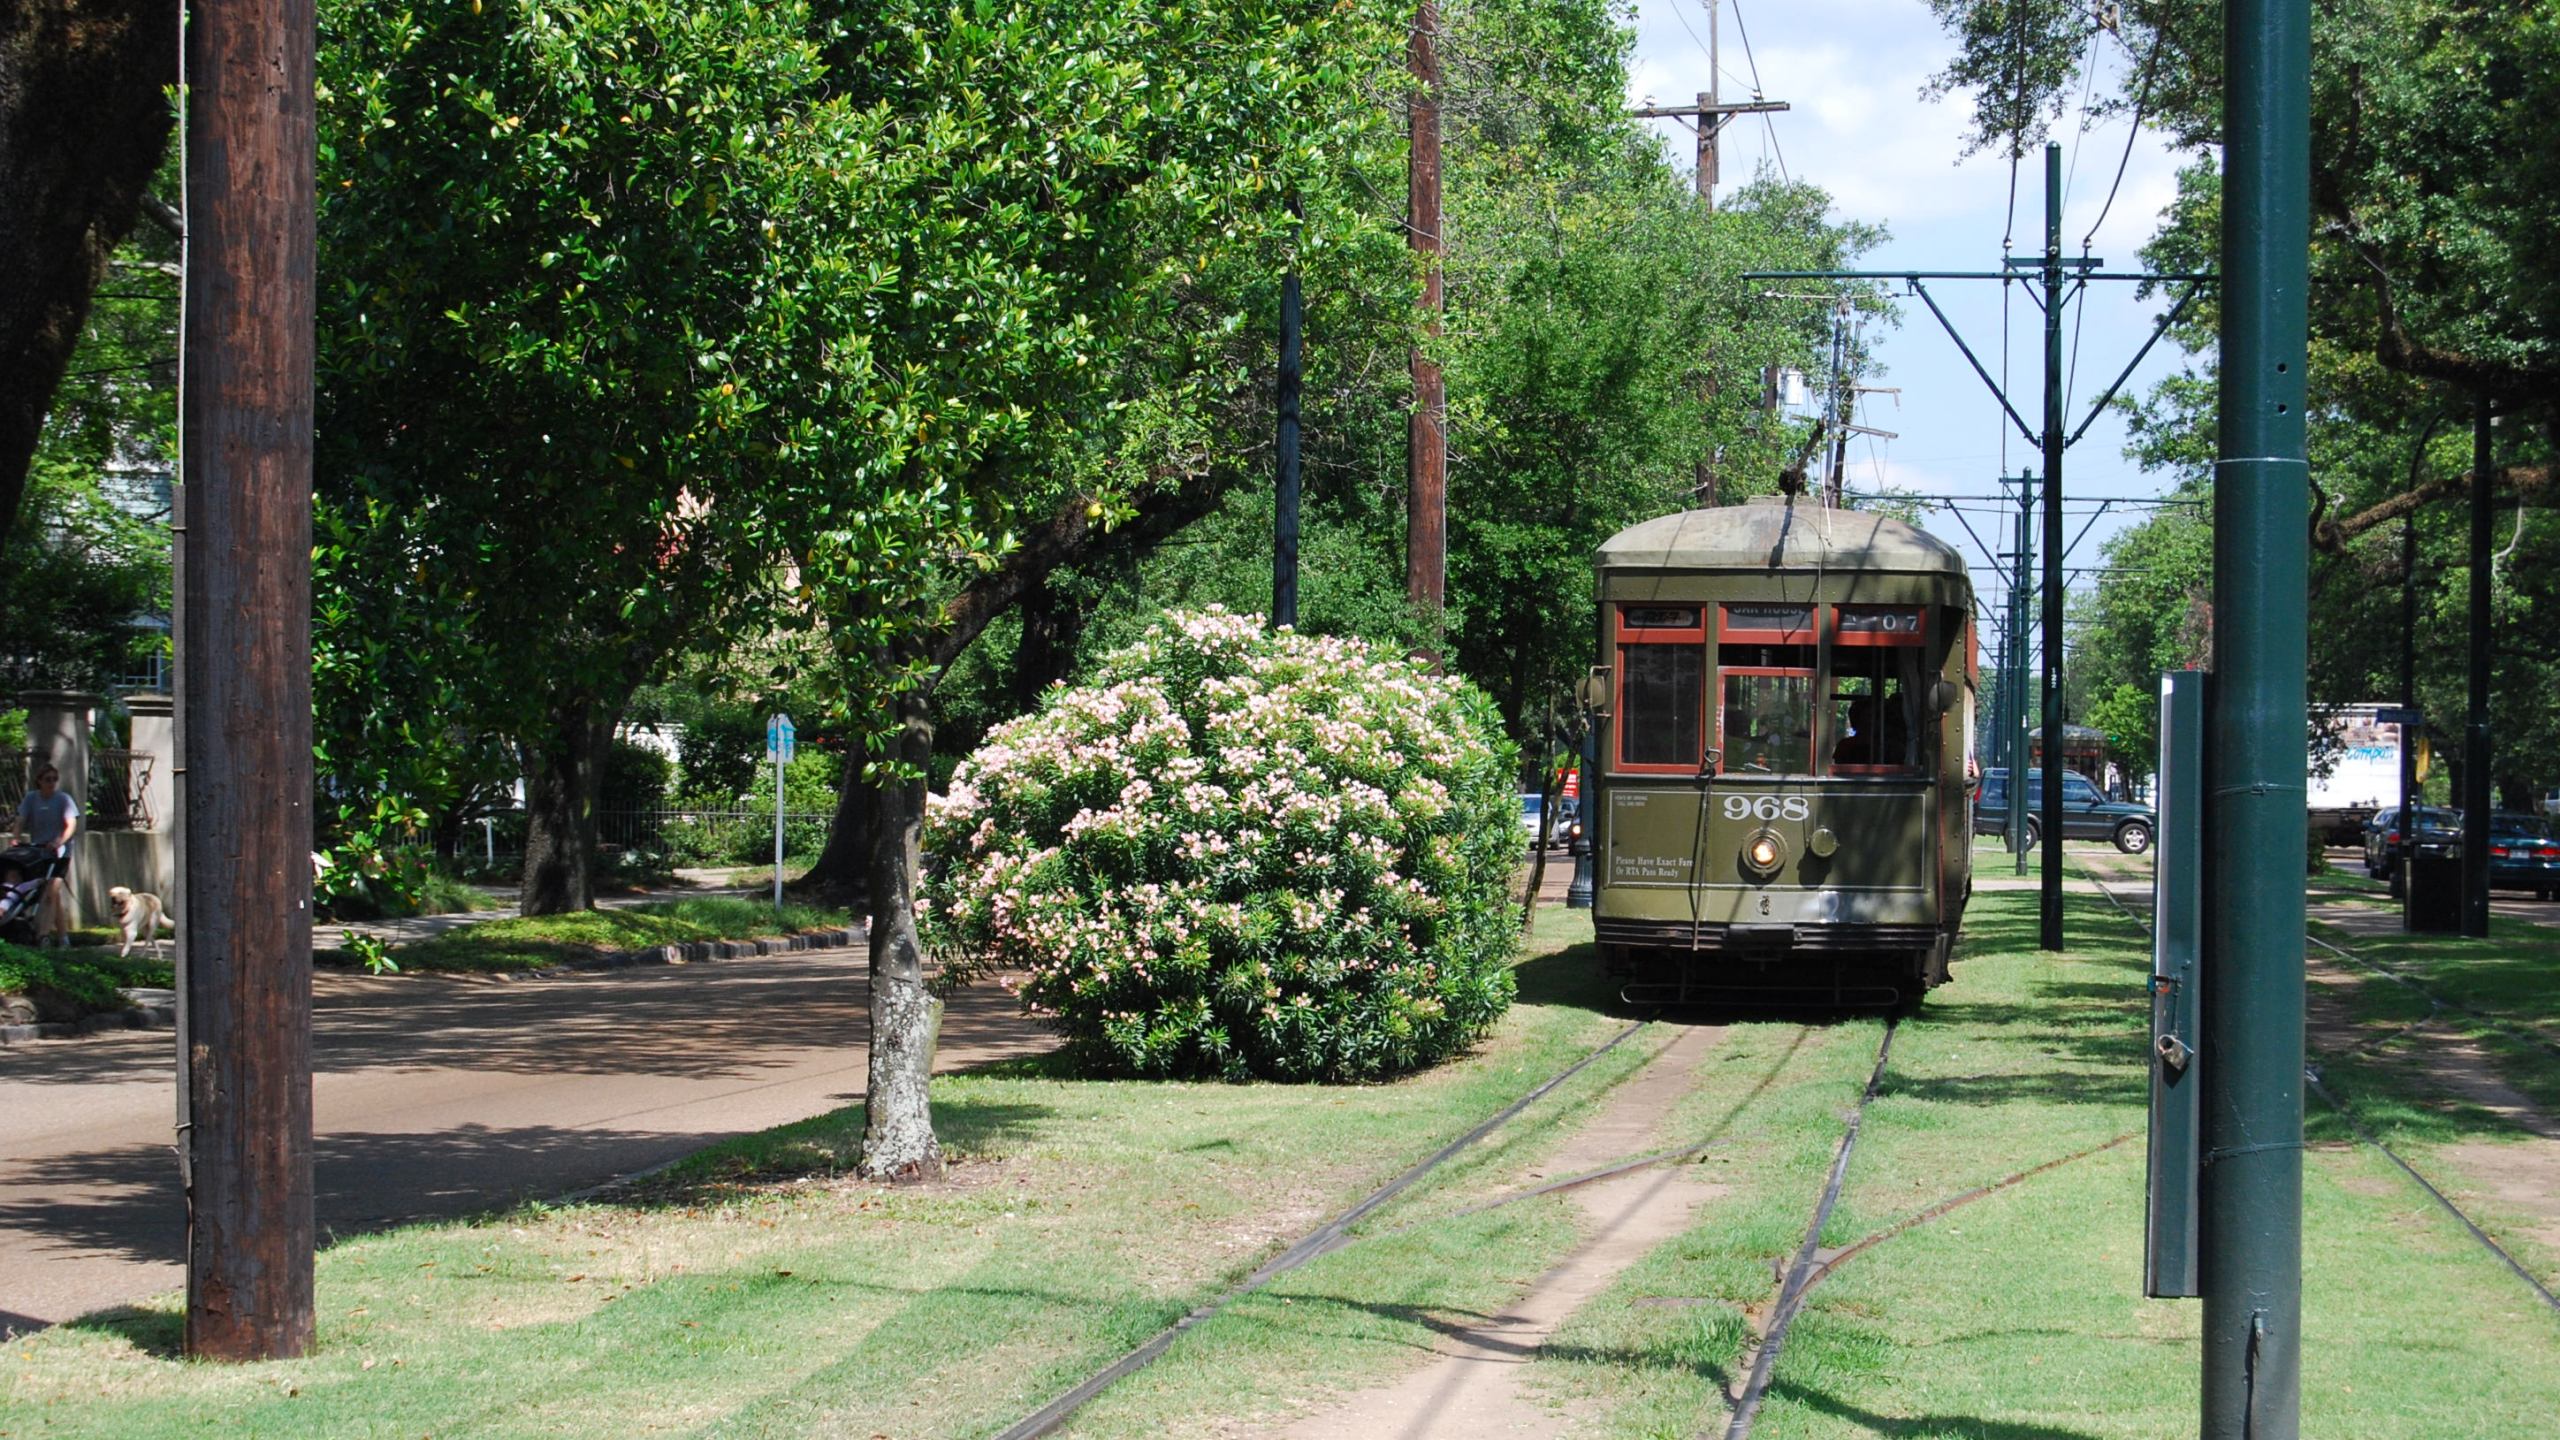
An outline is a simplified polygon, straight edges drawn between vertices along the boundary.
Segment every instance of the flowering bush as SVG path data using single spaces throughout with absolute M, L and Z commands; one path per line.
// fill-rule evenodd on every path
M 1052 693 L 1038 712 L 997 728 L 928 811 L 924 843 L 937 859 L 920 908 L 927 942 L 962 974 L 1025 971 L 1024 1003 L 1064 1032 L 1070 1057 L 1092 1074 L 1325 1080 L 1370 1079 L 1430 1064 L 1476 1036 L 1509 1004 L 1515 922 L 1506 891 L 1520 850 L 1511 752 L 1482 693 L 1351 641 L 1266 630 L 1258 617 L 1211 612 L 1173 615 L 1103 663 L 1092 686 Z

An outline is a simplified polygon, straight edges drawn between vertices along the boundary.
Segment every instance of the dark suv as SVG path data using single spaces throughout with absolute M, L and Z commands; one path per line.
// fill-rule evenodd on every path
M 2126 854 L 2139 854 L 2149 850 L 2157 825 L 2156 812 L 2147 806 L 2109 800 L 2090 780 L 2074 771 L 2061 773 L 2065 839 L 2106 839 Z M 1995 768 L 1985 771 L 1976 788 L 1974 798 L 1973 832 L 1978 835 L 2004 835 L 2007 826 L 2008 770 Z M 2035 844 L 2041 832 L 2042 795 L 2030 795 L 2026 827 L 2029 844 Z
M 2414 808 L 2416 819 L 2415 836 L 2404 836 L 2397 807 L 2379 809 L 2364 825 L 2363 838 L 2365 865 L 2370 875 L 2398 884 L 2398 857 L 2412 845 L 2422 857 L 2443 858 L 2455 854 L 2461 840 L 2461 811 L 2421 806 Z

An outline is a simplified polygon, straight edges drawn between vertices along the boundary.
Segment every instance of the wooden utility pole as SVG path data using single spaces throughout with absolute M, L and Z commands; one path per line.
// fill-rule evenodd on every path
M 1436 617 L 1445 605 L 1446 495 L 1445 386 L 1440 366 L 1428 353 L 1429 343 L 1441 334 L 1443 253 L 1439 98 L 1440 72 L 1436 51 L 1437 0 L 1418 0 L 1409 45 L 1409 67 L 1416 86 L 1409 103 L 1409 243 L 1423 259 L 1423 342 L 1411 354 L 1412 400 L 1408 442 L 1408 599 Z
M 1713 210 L 1713 189 L 1719 178 L 1718 143 L 1721 131 L 1736 115 L 1786 111 L 1792 108 L 1789 102 L 1754 99 L 1748 102 L 1720 103 L 1713 89 L 1698 93 L 1695 104 L 1684 106 L 1642 106 L 1628 112 L 1635 118 L 1674 118 L 1694 120 L 1697 134 L 1697 194 Z
M 181 417 L 182 483 L 176 516 L 178 866 L 184 922 L 179 931 L 179 1150 L 187 1200 L 186 1353 L 200 1358 L 254 1360 L 302 1355 L 314 1340 L 311 1037 L 312 748 L 309 644 L 314 336 L 314 0 L 189 0 L 185 32 L 187 233 Z
M 1720 7 L 1709 0 L 1709 89 L 1697 93 L 1694 106 L 1640 106 L 1630 113 L 1639 118 L 1675 118 L 1693 121 L 1696 139 L 1695 190 L 1706 212 L 1713 214 L 1715 188 L 1720 180 L 1720 132 L 1735 115 L 1789 110 L 1789 104 L 1756 99 L 1731 106 L 1720 102 Z M 1712 507 L 1719 502 L 1719 489 L 1712 456 L 1702 456 L 1696 464 L 1693 495 L 1699 504 Z M 1710 366 L 1702 384 L 1701 405 L 1711 405 L 1714 397 L 1714 376 Z

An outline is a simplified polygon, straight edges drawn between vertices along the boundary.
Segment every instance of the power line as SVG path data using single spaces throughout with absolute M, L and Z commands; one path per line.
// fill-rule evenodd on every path
M 1750 75 L 1754 98 L 1764 98 L 1765 92 L 1756 68 L 1756 60 L 1739 0 L 1732 1 Z M 1764 126 L 1783 181 L 1790 179 L 1773 120 L 1764 114 Z
M 1690 24 L 1678 0 L 1674 0 L 1670 7 L 1675 17 L 1701 52 L 1709 57 L 1711 66 L 1714 62 L 1711 49 Z

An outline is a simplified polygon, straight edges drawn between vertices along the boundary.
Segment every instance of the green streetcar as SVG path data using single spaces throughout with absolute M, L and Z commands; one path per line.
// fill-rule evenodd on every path
M 1768 496 L 1744 504 L 1666 515 L 1607 540 L 1596 553 L 1600 656 L 1584 696 L 1596 713 L 1597 760 L 1589 797 L 1596 931 L 1603 959 L 1631 1001 L 1700 1003 L 1753 995 L 1824 1003 L 1910 1005 L 1947 977 L 1950 951 L 1970 889 L 1969 783 L 1977 668 L 1968 567 L 1953 547 L 1896 519 Z

